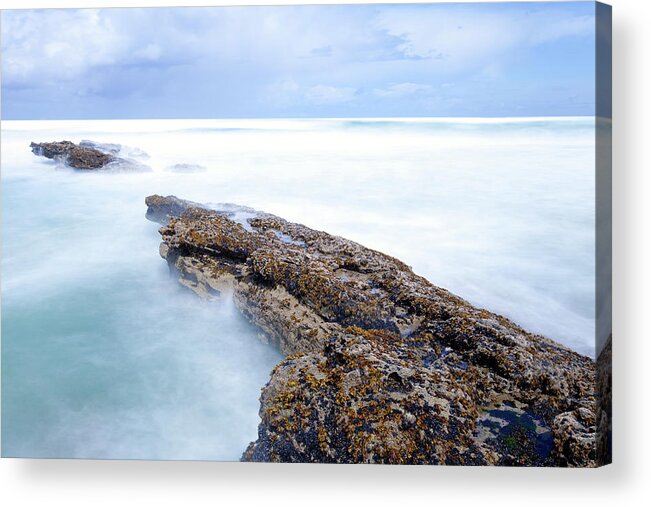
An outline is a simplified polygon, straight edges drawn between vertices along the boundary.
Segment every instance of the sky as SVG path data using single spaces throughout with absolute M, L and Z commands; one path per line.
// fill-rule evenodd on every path
M 14 10 L 1 12 L 2 119 L 244 118 L 295 117 L 458 117 L 589 116 L 595 114 L 595 4 L 591 2 L 281 6 L 244 7 Z

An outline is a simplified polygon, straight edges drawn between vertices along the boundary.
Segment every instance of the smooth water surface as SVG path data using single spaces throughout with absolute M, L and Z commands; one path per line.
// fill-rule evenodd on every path
M 238 459 L 248 442 L 256 438 L 259 392 L 281 355 L 262 343 L 229 301 L 207 304 L 179 287 L 158 255 L 158 225 L 146 221 L 144 199 L 149 194 L 173 195 L 200 202 L 230 202 L 246 205 L 351 239 L 404 260 L 419 274 L 476 304 L 505 315 L 531 331 L 542 333 L 588 355 L 594 353 L 594 123 L 593 119 L 421 120 L 366 120 L 74 121 L 2 122 L 2 306 L 3 456 L 194 459 Z M 29 141 L 65 140 L 119 143 L 146 151 L 150 157 L 139 159 L 153 169 L 145 173 L 78 173 L 30 153 Z

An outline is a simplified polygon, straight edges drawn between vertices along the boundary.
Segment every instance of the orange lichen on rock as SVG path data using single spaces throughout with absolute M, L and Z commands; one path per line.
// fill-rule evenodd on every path
M 235 207 L 213 210 L 173 197 L 149 196 L 148 216 L 166 224 L 161 230 L 164 244 L 160 251 L 185 285 L 203 297 L 212 297 L 214 288 L 228 285 L 241 312 L 261 329 L 266 340 L 277 345 L 288 357 L 275 368 L 261 395 L 259 438 L 246 449 L 243 460 L 303 462 L 477 464 L 592 466 L 596 465 L 595 362 L 544 337 L 532 334 L 503 317 L 478 308 L 415 274 L 401 261 L 353 242 L 242 207 L 250 216 L 242 223 Z

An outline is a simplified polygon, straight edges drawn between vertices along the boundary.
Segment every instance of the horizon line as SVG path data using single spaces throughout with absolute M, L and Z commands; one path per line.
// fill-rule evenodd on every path
M 247 121 L 253 120 L 260 121 L 300 121 L 319 120 L 342 121 L 388 121 L 457 121 L 461 120 L 470 121 L 502 121 L 506 120 L 513 121 L 552 120 L 611 119 L 613 118 L 596 115 L 555 115 L 545 116 L 535 115 L 533 116 L 420 116 L 360 117 L 274 117 L 198 117 L 141 118 L 60 118 L 56 119 L 26 118 L 0 118 L 0 122 L 29 122 L 33 121 L 50 122 L 104 121 L 108 122 L 125 121 L 147 121 L 151 122 L 160 121 Z

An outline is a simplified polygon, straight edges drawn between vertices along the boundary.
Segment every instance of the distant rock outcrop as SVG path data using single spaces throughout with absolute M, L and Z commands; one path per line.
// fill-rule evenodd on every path
M 30 146 L 34 154 L 51 159 L 60 160 L 67 165 L 76 169 L 90 170 L 103 168 L 110 163 L 115 160 L 114 156 L 94 148 L 87 147 L 83 147 L 69 141 L 60 141 L 62 142 L 39 143 L 32 142 Z
M 502 316 L 480 309 L 419 276 L 401 261 L 353 242 L 245 208 L 210 209 L 175 197 L 149 196 L 147 217 L 162 223 L 160 252 L 184 286 L 207 299 L 229 291 L 243 314 L 261 329 L 263 336 L 287 356 L 274 370 L 261 395 L 259 436 L 244 453 L 242 460 L 296 462 L 447 464 L 457 465 L 596 466 L 595 361 L 541 336 L 531 334 Z
M 181 173 L 193 173 L 204 172 L 208 169 L 206 167 L 201 165 L 188 163 L 178 163 L 167 167 L 166 170 L 170 172 Z
M 84 140 L 78 144 L 68 141 L 38 143 L 32 142 L 30 146 L 31 150 L 36 155 L 59 161 L 68 166 L 80 170 L 88 170 L 111 169 L 127 171 L 150 171 L 151 168 L 130 158 L 124 158 L 116 156 L 121 153 L 122 145 L 100 143 Z M 139 150 L 137 151 L 146 157 L 145 153 Z

